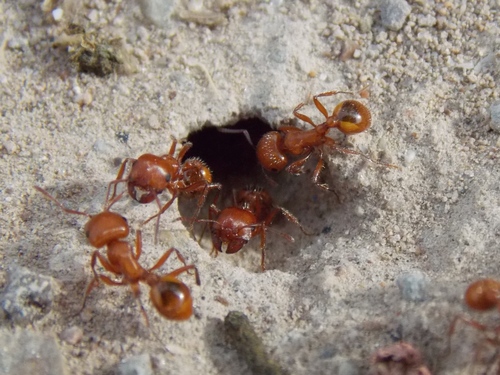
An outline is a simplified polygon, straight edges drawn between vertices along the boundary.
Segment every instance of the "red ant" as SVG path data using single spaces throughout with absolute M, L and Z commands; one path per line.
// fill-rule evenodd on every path
M 160 314 L 170 320 L 186 320 L 192 315 L 192 298 L 189 288 L 177 278 L 180 274 L 194 269 L 197 286 L 201 284 L 197 268 L 193 265 L 186 265 L 185 259 L 177 249 L 171 248 L 164 253 L 152 268 L 146 269 L 141 266 L 138 261 L 142 252 L 142 233 L 139 229 L 136 234 L 135 245 L 135 253 L 131 244 L 120 239 L 127 237 L 129 233 L 129 226 L 126 219 L 118 214 L 108 210 L 122 197 L 122 193 L 107 203 L 103 211 L 95 215 L 67 208 L 42 188 L 35 186 L 36 190 L 55 203 L 66 213 L 86 216 L 90 218 L 85 227 L 85 233 L 90 244 L 98 249 L 106 245 L 106 257 L 96 250 L 92 253 L 91 264 L 94 277 L 87 287 L 81 310 L 82 311 L 88 296 L 94 287 L 101 281 L 105 284 L 118 286 L 129 285 L 135 297 L 139 298 L 140 291 L 139 282 L 144 282 L 150 286 L 150 297 L 153 304 Z M 174 251 L 179 261 L 185 265 L 161 277 L 151 272 L 161 267 Z M 103 274 L 98 274 L 95 268 L 97 261 L 108 271 L 123 278 L 118 281 L 114 280 Z M 144 308 L 138 298 L 140 307 L 147 325 L 150 325 Z
M 261 260 L 261 267 L 264 272 L 265 266 L 266 251 L 265 247 L 266 241 L 266 232 L 278 213 L 283 214 L 287 220 L 299 226 L 304 233 L 309 234 L 303 227 L 295 216 L 285 209 L 274 204 L 270 196 L 266 191 L 256 188 L 248 188 L 233 193 L 234 205 L 221 210 L 214 204 L 211 205 L 209 211 L 209 220 L 198 220 L 208 222 L 210 226 L 212 241 L 216 256 L 222 249 L 222 244 L 226 245 L 226 254 L 232 254 L 237 252 L 252 238 L 260 235 L 260 247 L 262 255 Z M 293 243 L 294 238 L 286 234 L 281 234 L 287 239 Z
M 215 189 L 221 189 L 221 185 L 217 183 L 212 183 L 212 173 L 206 164 L 198 158 L 193 157 L 181 162 L 188 150 L 192 147 L 192 143 L 185 143 L 180 150 L 176 158 L 174 155 L 178 141 L 172 136 L 172 144 L 168 154 L 160 156 L 149 154 L 142 155 L 137 159 L 127 158 L 122 162 L 115 180 L 110 182 L 108 188 L 108 196 L 113 185 L 113 192 L 109 200 L 115 199 L 117 185 L 122 182 L 126 182 L 129 195 L 139 203 L 149 203 L 155 200 L 159 208 L 159 212 L 148 219 L 143 224 L 147 223 L 152 219 L 157 218 L 155 233 L 155 244 L 156 242 L 161 214 L 165 212 L 179 195 L 186 195 L 192 197 L 199 194 L 197 209 L 194 218 L 198 216 L 210 190 Z M 162 206 L 158 197 L 164 190 L 168 190 L 171 195 L 170 200 Z M 132 163 L 129 173 L 124 177 L 126 167 L 128 163 Z
M 319 155 L 319 159 L 312 176 L 312 182 L 320 188 L 331 191 L 327 184 L 319 183 L 319 176 L 324 164 L 322 146 L 328 146 L 342 153 L 360 155 L 377 164 L 393 167 L 395 166 L 374 161 L 368 157 L 356 151 L 338 146 L 334 140 L 326 135 L 330 129 L 336 128 L 346 135 L 356 134 L 364 131 L 371 126 L 371 113 L 365 105 L 355 100 L 347 100 L 338 104 L 330 115 L 318 99 L 320 97 L 330 96 L 338 94 L 353 94 L 349 92 L 337 91 L 329 91 L 314 96 L 313 100 L 316 107 L 324 116 L 326 120 L 320 124 L 316 124 L 307 116 L 298 112 L 306 103 L 300 103 L 293 111 L 294 116 L 312 125 L 313 129 L 305 130 L 292 126 L 281 126 L 275 131 L 268 132 L 259 140 L 256 150 L 258 159 L 263 168 L 270 171 L 277 172 L 285 169 L 289 173 L 297 175 L 303 173 L 305 164 L 315 150 Z M 300 158 L 289 164 L 289 156 Z
M 500 313 L 500 281 L 489 278 L 478 280 L 469 285 L 465 293 L 464 299 L 467 306 L 472 309 L 478 311 L 487 311 L 496 308 Z M 492 328 L 471 319 L 461 316 L 457 316 L 452 322 L 449 331 L 449 337 L 450 339 L 456 328 L 456 324 L 460 321 L 480 331 L 484 332 L 493 331 L 495 335 L 494 338 L 486 338 L 484 341 L 495 346 L 500 346 L 500 339 L 499 335 L 500 331 L 500 326 Z M 477 353 L 475 357 L 479 357 Z

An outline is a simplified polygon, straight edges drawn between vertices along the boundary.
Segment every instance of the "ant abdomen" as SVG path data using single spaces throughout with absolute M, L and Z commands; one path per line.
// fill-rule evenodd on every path
M 85 226 L 85 233 L 88 240 L 91 245 L 96 248 L 100 248 L 116 240 L 127 237 L 129 233 L 129 228 L 127 220 L 122 216 L 113 212 L 105 211 L 93 216 L 92 216 Z
M 288 159 L 282 150 L 281 145 L 280 145 L 284 136 L 280 132 L 276 131 L 272 131 L 263 135 L 259 141 L 257 145 L 257 157 L 259 161 L 263 168 L 270 171 L 277 172 L 282 170 L 286 167 L 288 163 Z
M 160 282 L 151 286 L 150 297 L 153 304 L 160 314 L 168 319 L 175 320 L 186 320 L 191 317 L 193 310 L 193 303 L 191 294 L 189 288 L 184 283 L 171 276 L 167 275 L 162 278 Z
M 333 120 L 338 122 L 338 129 L 343 133 L 347 135 L 357 134 L 366 130 L 371 124 L 371 114 L 368 108 L 363 104 L 354 100 L 347 100 L 338 104 L 335 108 L 331 117 Z
M 481 311 L 489 310 L 495 307 L 499 304 L 500 288 L 500 282 L 496 280 L 492 279 L 481 279 L 471 284 L 468 288 L 465 294 L 465 299 L 466 303 L 470 308 Z

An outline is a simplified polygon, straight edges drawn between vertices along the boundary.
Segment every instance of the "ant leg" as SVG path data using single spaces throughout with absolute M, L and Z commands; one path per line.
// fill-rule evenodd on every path
M 135 247 L 136 251 L 134 255 L 133 256 L 135 260 L 138 260 L 140 257 L 142 253 L 142 232 L 141 230 L 137 230 L 136 232 Z
M 185 155 L 193 145 L 191 142 L 188 142 L 184 144 L 178 154 L 177 159 L 181 164 L 181 162 Z
M 209 226 L 211 234 L 212 242 L 212 250 L 210 255 L 217 257 L 219 252 L 221 252 L 222 245 L 222 241 L 220 237 L 217 232 L 215 226 L 218 222 L 213 217 L 218 217 L 221 211 L 217 207 L 215 204 L 219 197 L 218 194 L 214 201 L 211 205 L 209 209 Z
M 265 249 L 266 241 L 266 226 L 264 222 L 262 225 L 261 223 L 261 239 L 260 243 L 261 251 L 261 268 L 263 272 L 266 270 L 265 264 L 266 254 L 266 247 Z
M 155 265 L 148 269 L 148 271 L 152 271 L 157 269 L 161 267 L 167 260 L 173 252 L 175 252 L 179 261 L 185 266 L 186 266 L 186 262 L 184 257 L 180 252 L 180 251 L 175 248 L 172 247 L 163 254 L 156 263 Z
M 204 234 L 208 225 L 208 224 L 206 221 L 203 226 L 202 233 L 201 231 L 200 237 L 197 241 L 197 242 L 201 247 L 201 242 L 204 236 Z M 194 233 L 193 235 L 194 239 L 196 240 Z
M 222 190 L 222 185 L 218 183 L 208 184 L 205 182 L 201 181 L 197 183 L 182 191 L 188 193 L 199 191 L 200 187 L 204 186 L 203 192 L 198 199 L 197 208 L 193 217 L 191 220 L 189 227 L 189 231 L 193 232 L 194 222 L 198 217 L 210 191 L 210 190 L 215 189 Z
M 122 286 L 127 284 L 127 282 L 125 281 L 117 281 L 113 280 L 106 276 L 101 274 L 95 274 L 95 276 L 89 284 L 84 295 L 81 308 L 79 309 L 75 315 L 79 315 L 84 309 L 89 295 L 94 288 L 99 284 L 99 280 L 103 282 L 104 284 L 114 286 Z
M 298 175 L 304 173 L 304 166 L 307 161 L 311 155 L 313 153 L 311 152 L 304 157 L 300 159 L 295 161 L 288 166 L 287 166 L 285 170 L 289 173 L 294 175 Z
M 109 202 L 108 201 L 104 210 L 105 211 L 109 211 L 110 208 L 117 202 L 122 198 L 125 193 L 125 191 L 119 194 L 119 195 L 115 197 Z
M 249 132 L 245 129 L 233 129 L 221 128 L 217 128 L 218 132 L 222 133 L 231 134 L 243 134 L 246 139 L 250 145 L 254 148 L 255 148 L 255 146 L 252 141 Z
M 117 179 L 112 181 L 108 184 L 108 188 L 106 196 L 106 202 L 110 201 L 110 200 L 115 198 L 117 186 L 119 183 L 126 182 L 129 180 L 121 178 L 123 179 Z M 114 186 L 113 191 L 113 193 L 110 197 L 111 186 Z
M 202 208 L 205 203 L 209 193 L 211 189 L 218 189 L 220 193 L 222 186 L 222 185 L 218 183 L 212 183 L 214 184 L 210 184 L 206 185 L 202 194 L 198 199 L 197 209 L 194 216 L 196 219 L 199 216 Z M 193 229 L 194 223 L 194 221 L 191 225 L 191 230 Z
M 304 234 L 309 235 L 314 235 L 314 233 L 310 232 L 309 232 L 301 225 L 296 216 L 284 208 L 282 207 L 277 207 L 277 208 L 281 213 L 289 222 L 293 223 L 299 227 Z
M 318 126 L 307 116 L 298 112 L 305 104 L 306 103 L 300 103 L 293 111 L 293 115 L 303 121 L 308 123 L 314 127 Z
M 47 191 L 42 188 L 38 186 L 34 186 L 35 189 L 41 193 L 48 199 L 52 201 L 58 205 L 63 211 L 69 214 L 74 214 L 81 215 L 89 217 L 91 217 L 91 215 L 87 213 L 75 210 L 70 209 L 66 207 L 60 202 L 55 198 L 48 193 Z
M 142 223 L 141 225 L 144 225 L 150 222 L 151 220 L 160 216 L 170 207 L 173 202 L 177 197 L 177 194 L 174 194 L 168 202 L 162 207 L 158 213 L 152 216 Z M 161 207 L 161 204 L 160 205 Z
M 445 355 L 449 355 L 451 352 L 451 338 L 455 331 L 457 323 L 460 321 L 467 325 L 468 325 L 480 331 L 484 332 L 488 331 L 488 327 L 473 320 L 464 317 L 460 315 L 455 317 L 450 325 L 450 327 L 448 331 L 448 348 Z
M 327 91 L 313 96 L 313 101 L 315 98 L 331 96 L 339 94 L 355 95 L 354 94 L 353 92 L 343 91 Z
M 194 265 L 188 265 L 183 267 L 182 267 L 171 272 L 167 275 L 165 276 L 169 276 L 176 277 L 181 274 L 185 272 L 187 272 L 194 269 L 196 282 L 197 285 L 201 285 L 201 283 L 198 270 L 196 266 Z
M 131 283 L 130 286 L 132 290 L 132 292 L 141 310 L 141 312 L 145 320 L 145 324 L 149 329 L 149 319 L 145 309 L 140 299 L 140 288 L 138 283 Z
M 116 193 L 117 185 L 122 182 L 127 182 L 127 181 L 126 177 L 124 180 L 123 176 L 125 172 L 126 166 L 129 162 L 134 162 L 138 159 L 128 158 L 127 158 L 122 161 L 118 173 L 115 179 L 108 184 L 108 189 L 106 198 L 106 202 L 107 202 L 112 199 L 116 196 Z M 112 185 L 114 186 L 113 191 L 113 193 L 110 198 L 110 190 Z
M 261 169 L 264 176 L 266 180 L 270 185 L 274 187 L 278 186 L 278 183 L 268 175 L 266 170 L 261 165 Z
M 327 92 L 321 93 L 317 95 L 313 96 L 313 101 L 316 107 L 324 116 L 328 121 L 329 117 L 328 112 L 326 109 L 323 105 L 318 99 L 319 97 L 332 96 L 338 94 L 348 94 L 352 95 L 353 93 L 352 92 L 338 91 L 329 91 Z
M 320 151 L 319 159 L 314 171 L 311 179 L 313 184 L 314 184 L 320 188 L 329 192 L 334 193 L 338 201 L 340 202 L 340 199 L 336 191 L 331 188 L 325 183 L 320 183 L 319 181 L 319 177 L 322 170 L 324 166 L 323 153 L 324 152 Z
M 161 217 L 161 213 L 162 205 L 159 198 L 158 197 L 158 196 L 155 192 L 155 201 L 157 204 L 159 210 L 155 225 L 154 244 L 156 245 L 158 241 L 158 236 L 160 224 Z
M 358 155 L 374 164 L 397 169 L 401 169 L 399 166 L 387 163 L 385 163 L 375 160 L 364 154 L 358 151 L 354 150 L 353 150 L 335 145 L 336 146 L 333 146 L 334 150 L 345 154 L 352 155 Z
M 117 275 L 120 275 L 120 270 L 115 269 L 111 263 L 97 250 L 95 250 L 92 255 L 91 260 L 91 268 L 94 274 L 94 279 L 97 280 L 99 275 L 95 269 L 96 264 L 98 259 L 103 268 L 104 268 L 108 271 Z
M 169 156 L 173 156 L 175 152 L 177 144 L 177 139 L 173 136 L 171 135 L 170 137 L 172 141 L 172 143 L 168 154 Z

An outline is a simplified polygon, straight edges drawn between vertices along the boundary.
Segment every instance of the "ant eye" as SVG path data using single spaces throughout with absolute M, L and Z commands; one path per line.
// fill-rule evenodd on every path
M 165 176 L 165 180 L 168 184 L 171 180 L 171 177 L 170 173 L 166 173 Z

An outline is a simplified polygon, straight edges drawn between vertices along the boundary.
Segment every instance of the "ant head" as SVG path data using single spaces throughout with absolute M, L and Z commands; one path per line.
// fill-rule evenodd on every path
M 199 158 L 195 157 L 191 157 L 184 162 L 182 166 L 182 171 L 184 178 L 185 182 L 189 185 L 197 182 L 201 182 L 212 183 L 212 173 L 208 166 Z
M 468 288 L 465 294 L 465 300 L 467 305 L 471 308 L 477 310 L 487 310 L 491 309 L 495 307 L 499 304 L 500 298 L 500 282 L 492 279 L 481 279 L 471 284 Z
M 162 192 L 170 186 L 171 180 L 177 178 L 180 168 L 180 164 L 177 159 L 170 155 L 157 156 L 152 154 L 144 154 L 134 161 L 128 177 L 128 191 L 131 197 L 141 203 L 150 203 Z
M 104 246 L 115 240 L 127 237 L 129 233 L 129 228 L 127 220 L 119 214 L 113 212 L 105 211 L 93 216 L 92 216 L 85 226 L 85 233 L 90 244 L 94 247 L 99 248 Z
M 344 134 L 349 135 L 360 133 L 370 127 L 371 123 L 371 114 L 368 108 L 360 102 L 353 100 L 347 100 L 338 104 L 335 108 L 331 117 L 332 117 L 337 128 Z
M 191 294 L 189 288 L 183 283 L 174 277 L 169 275 L 165 275 L 155 284 L 151 286 L 150 297 L 153 304 L 160 314 L 171 320 L 186 320 L 190 318 L 193 312 L 193 303 Z

